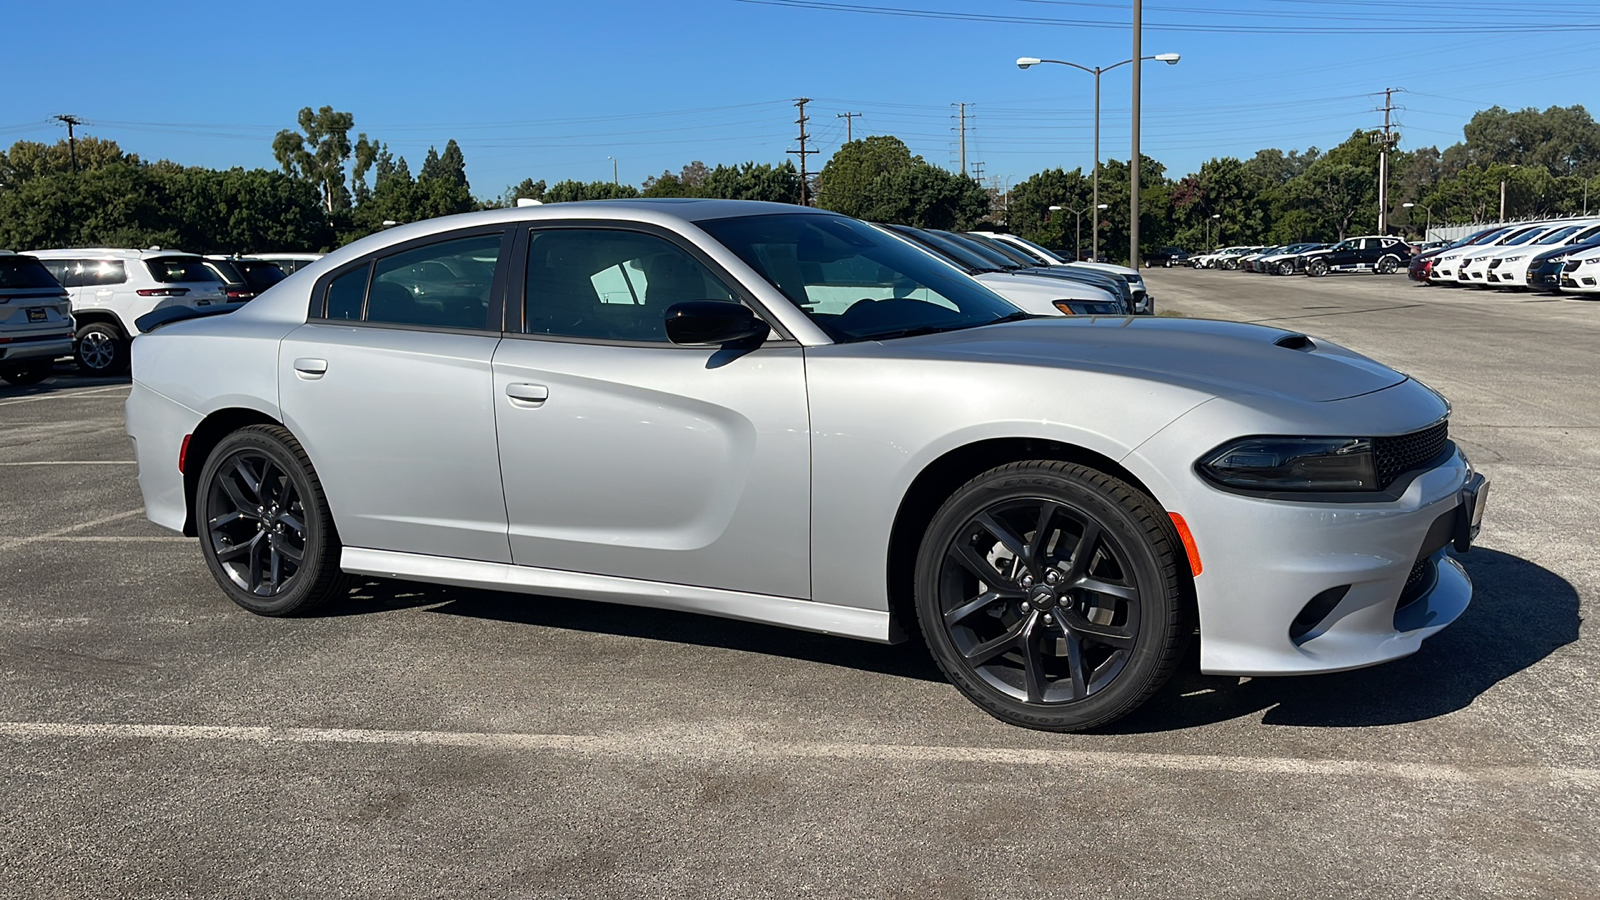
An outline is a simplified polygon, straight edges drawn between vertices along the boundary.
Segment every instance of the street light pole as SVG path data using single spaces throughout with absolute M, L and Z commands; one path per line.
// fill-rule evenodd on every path
M 612 161 L 613 165 L 613 185 L 619 185 L 618 177 L 617 160 L 611 156 L 607 156 L 608 160 Z
M 1054 205 L 1047 207 L 1051 211 L 1067 211 L 1072 212 L 1076 215 L 1074 250 L 1072 259 L 1075 263 L 1081 260 L 1081 216 L 1085 210 L 1061 206 Z
M 1218 213 L 1211 216 L 1207 221 L 1207 235 L 1208 233 L 1207 248 L 1208 252 L 1213 249 L 1215 249 L 1210 239 L 1210 226 L 1213 221 L 1216 221 L 1217 235 L 1217 240 L 1220 241 L 1220 221 L 1221 215 Z
M 1092 205 L 1098 210 L 1101 205 L 1099 201 L 1098 182 L 1100 163 L 1099 145 L 1101 98 L 1101 75 L 1120 66 L 1135 62 L 1132 58 L 1103 67 L 1090 67 L 1067 61 L 1026 57 L 1017 59 L 1016 65 L 1021 69 L 1044 63 L 1066 65 L 1087 72 L 1095 77 L 1094 148 L 1094 166 L 1092 170 Z M 1175 66 L 1182 56 L 1173 52 L 1147 56 L 1136 56 L 1140 61 L 1159 60 Z M 1092 222 L 1092 256 L 1098 260 L 1098 237 L 1099 215 L 1097 211 Z M 1133 201 L 1137 209 L 1138 186 L 1137 169 L 1138 161 L 1136 157 L 1134 162 L 1135 172 L 1132 179 Z M 1137 158 L 1138 135 L 1138 107 L 1136 98 L 1134 117 L 1134 144 Z M 1138 67 L 1135 67 L 1135 96 L 1138 94 Z M 1135 215 L 1132 236 L 1137 237 L 1137 215 Z
M 1141 85 L 1142 65 L 1132 67 L 1132 107 L 1131 126 L 1132 140 L 1130 170 L 1130 249 L 1129 266 L 1137 270 L 1140 266 L 1140 242 L 1139 237 L 1140 215 L 1140 185 L 1141 153 L 1140 149 Z M 1133 0 L 1132 29 L 1132 59 L 1142 59 L 1142 0 Z
M 1419 204 L 1414 202 L 1407 202 L 1402 204 L 1403 208 L 1409 209 L 1421 206 L 1426 212 L 1425 229 L 1423 237 L 1424 242 L 1428 241 L 1428 236 L 1431 229 L 1431 208 L 1426 205 Z

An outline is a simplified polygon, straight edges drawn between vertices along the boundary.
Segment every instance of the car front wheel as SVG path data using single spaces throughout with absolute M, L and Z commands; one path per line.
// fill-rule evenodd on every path
M 1169 519 L 1149 498 L 1119 480 L 1089 468 L 1058 461 L 1031 461 L 1005 465 L 980 475 L 956 491 L 933 517 L 919 550 L 916 586 L 917 617 L 931 654 L 957 690 L 1001 721 L 1040 730 L 1075 731 L 1107 724 L 1139 706 L 1168 679 L 1182 657 L 1190 632 L 1186 583 L 1179 572 L 1183 557 Z
M 252 426 L 229 434 L 218 444 L 203 465 L 195 497 L 195 520 L 206 564 L 225 593 L 240 606 L 262 616 L 284 616 L 305 612 L 347 590 L 352 580 L 337 568 L 340 545 L 321 485 L 303 449 L 288 430 L 277 426 Z
M 1320 277 L 1326 275 L 1328 271 L 1328 267 L 1325 261 L 1318 259 L 1307 263 L 1305 269 L 1307 275 L 1311 277 Z
M 79 368 L 88 374 L 105 375 L 120 373 L 127 367 L 129 343 L 115 326 L 104 322 L 94 322 L 85 325 L 76 332 L 75 355 Z

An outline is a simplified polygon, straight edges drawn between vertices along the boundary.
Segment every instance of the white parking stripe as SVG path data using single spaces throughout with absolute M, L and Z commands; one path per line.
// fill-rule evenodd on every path
M 56 466 L 83 465 L 135 465 L 137 461 L 127 460 L 115 460 L 105 461 L 83 460 L 79 461 L 63 460 L 56 460 L 52 461 L 22 461 L 0 462 L 0 467 Z
M 0 401 L 0 407 L 47 400 L 67 399 L 102 394 L 112 391 L 130 389 L 128 385 L 115 385 L 113 386 L 79 391 L 54 393 Z
M 174 535 L 106 535 L 104 536 L 61 536 L 41 538 L 38 542 L 43 543 L 123 543 L 127 542 L 164 543 L 195 543 L 196 539 Z
M 787 743 L 753 742 L 673 732 L 594 735 L 460 732 L 319 728 L 92 723 L 0 722 L 0 736 L 25 740 L 58 739 L 225 741 L 260 744 L 279 743 L 466 747 L 489 750 L 550 752 L 580 755 L 615 755 L 671 757 L 853 760 L 899 763 L 974 763 L 986 765 L 1048 766 L 1066 771 L 1145 770 L 1323 778 L 1381 778 L 1422 783 L 1564 784 L 1600 790 L 1600 768 L 1515 766 L 1469 766 L 1373 761 L 1101 751 L 865 744 Z
M 0 552 L 70 534 L 90 528 L 132 518 L 143 514 L 145 510 L 137 509 L 116 514 L 106 517 L 26 537 L 14 538 L 0 541 Z

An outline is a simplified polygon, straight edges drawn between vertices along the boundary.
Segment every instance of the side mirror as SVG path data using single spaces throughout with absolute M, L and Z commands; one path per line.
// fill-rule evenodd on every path
M 765 338 L 771 328 L 763 321 L 759 320 L 749 308 L 734 302 L 705 300 L 682 302 L 671 305 L 665 313 L 665 329 L 669 340 L 676 344 L 691 345 L 718 345 L 755 338 Z

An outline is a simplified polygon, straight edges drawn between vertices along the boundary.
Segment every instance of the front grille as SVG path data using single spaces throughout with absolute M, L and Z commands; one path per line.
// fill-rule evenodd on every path
M 1448 443 L 1448 421 L 1443 421 L 1429 428 L 1401 436 L 1376 438 L 1372 441 L 1380 489 L 1387 489 L 1399 475 L 1417 468 L 1441 455 L 1445 450 Z

